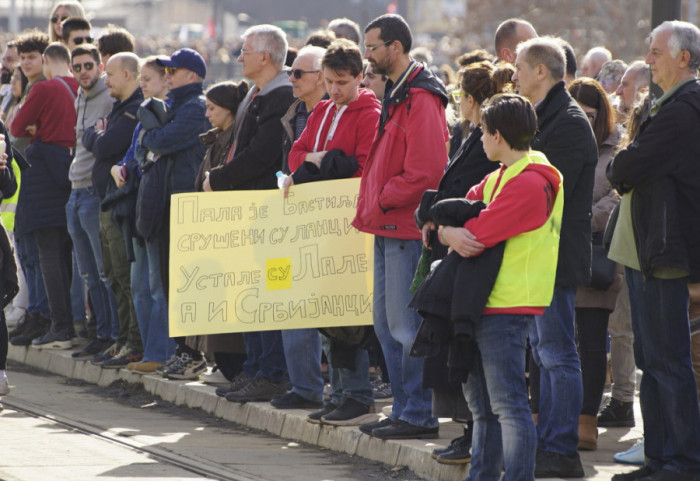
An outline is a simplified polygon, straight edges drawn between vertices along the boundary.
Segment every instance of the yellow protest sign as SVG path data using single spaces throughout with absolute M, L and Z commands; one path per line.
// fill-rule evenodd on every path
M 190 193 L 173 195 L 171 199 L 171 219 L 169 309 L 170 336 L 179 336 L 332 326 L 365 325 L 372 323 L 373 237 L 359 232 L 350 225 L 355 213 L 360 179 L 345 179 L 292 186 L 286 200 L 281 190 Z

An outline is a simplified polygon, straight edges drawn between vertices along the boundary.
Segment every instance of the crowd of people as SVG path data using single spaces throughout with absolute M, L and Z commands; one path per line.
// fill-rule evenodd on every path
M 217 384 L 216 394 L 232 402 L 270 402 L 276 409 L 309 409 L 308 422 L 353 427 L 377 439 L 433 439 L 439 436 L 438 418 L 451 418 L 464 426 L 464 435 L 432 453 L 438 463 L 471 463 L 468 480 L 528 480 L 545 477 L 584 478 L 578 450 L 596 450 L 599 427 L 633 427 L 636 368 L 643 370 L 639 388 L 645 438 L 615 459 L 641 468 L 611 477 L 615 481 L 700 480 L 700 338 L 691 336 L 689 320 L 700 316 L 700 214 L 700 144 L 692 140 L 700 122 L 700 29 L 689 23 L 671 20 L 654 28 L 647 57 L 627 64 L 599 46 L 582 56 L 580 75 L 574 50 L 563 38 L 540 36 L 526 20 L 506 19 L 495 32 L 495 53 L 476 49 L 457 58 L 458 71 L 431 66 L 427 53 L 413 48 L 411 30 L 399 14 L 381 15 L 363 29 L 349 19 L 336 19 L 296 51 L 278 26 L 258 25 L 245 30 L 238 58 L 244 79 L 219 81 L 204 89 L 210 66 L 196 49 L 182 48 L 167 56 L 137 57 L 133 35 L 113 25 L 96 40 L 80 2 L 64 1 L 54 7 L 47 31 L 22 31 L 3 49 L 0 100 L 4 153 L 0 160 L 1 228 L 0 396 L 10 393 L 5 363 L 9 344 L 37 349 L 75 349 L 71 357 L 100 366 L 179 380 L 202 379 Z M 361 178 L 354 227 L 374 237 L 373 326 L 297 329 L 171 338 L 168 329 L 169 204 L 172 193 L 276 189 L 281 170 L 285 197 L 297 184 L 353 177 Z M 375 399 L 393 397 L 390 414 L 382 419 L 375 408 Z M 610 400 L 602 402 L 608 373 L 613 380 Z M 662 93 L 650 95 L 650 77 Z

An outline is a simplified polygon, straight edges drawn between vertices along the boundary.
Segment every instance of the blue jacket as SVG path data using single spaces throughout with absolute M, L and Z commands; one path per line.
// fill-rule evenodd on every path
M 161 128 L 151 129 L 146 132 L 141 140 L 141 144 L 150 151 L 158 155 L 168 156 L 173 163 L 170 177 L 168 181 L 169 194 L 185 192 L 191 192 L 195 190 L 195 180 L 203 157 L 207 149 L 200 141 L 198 136 L 212 128 L 205 115 L 206 106 L 201 83 L 195 83 L 172 89 L 167 96 L 172 100 L 171 112 L 172 120 Z

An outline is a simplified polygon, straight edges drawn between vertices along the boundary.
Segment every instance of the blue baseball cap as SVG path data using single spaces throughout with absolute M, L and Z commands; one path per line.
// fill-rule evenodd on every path
M 206 65 L 204 59 L 197 51 L 188 48 L 184 48 L 177 51 L 169 58 L 159 58 L 155 61 L 160 65 L 166 67 L 187 69 L 198 74 L 201 78 L 206 78 Z

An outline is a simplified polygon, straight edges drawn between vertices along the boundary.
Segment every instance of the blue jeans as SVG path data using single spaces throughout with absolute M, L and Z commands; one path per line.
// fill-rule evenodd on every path
M 330 390 L 329 397 L 331 402 L 336 405 L 341 405 L 344 399 L 350 398 L 365 405 L 374 406 L 374 399 L 370 383 L 369 370 L 369 355 L 366 349 L 362 349 L 358 348 L 355 352 L 354 369 L 333 367 L 333 363 L 332 356 L 330 352 L 330 340 L 327 336 L 323 335 L 321 337 L 323 349 L 327 356 L 330 381 Z
M 422 388 L 423 366 L 423 359 L 411 357 L 409 353 L 421 321 L 419 315 L 407 306 L 411 299 L 409 288 L 413 278 L 421 252 L 421 240 L 402 240 L 375 235 L 374 258 L 374 293 L 373 316 L 375 332 L 381 345 L 389 374 L 394 398 L 391 419 L 404 421 L 414 425 L 431 428 L 438 426 L 438 420 L 432 416 L 432 390 Z
M 108 286 L 108 281 L 104 272 L 103 263 L 99 220 L 100 198 L 94 193 L 94 189 L 92 187 L 83 189 L 73 189 L 66 205 L 67 229 L 73 241 L 74 256 L 77 263 L 81 279 L 86 283 L 97 325 L 97 338 L 102 339 L 117 339 L 119 323 L 116 314 L 112 312 L 111 306 L 117 301 L 111 300 L 114 296 Z M 80 311 L 76 314 L 74 305 L 74 317 L 80 318 Z M 82 299 L 82 312 L 86 311 Z M 75 302 L 75 293 L 71 293 Z
M 85 291 L 86 285 L 80 272 L 77 259 L 77 255 L 73 247 L 72 278 L 70 291 L 71 293 L 71 302 L 73 317 L 75 323 L 85 323 L 87 316 Z
M 555 287 L 552 303 L 541 316 L 535 316 L 529 322 L 529 333 L 533 357 L 540 369 L 540 399 L 537 429 L 538 441 L 538 449 L 570 456 L 576 454 L 578 442 L 578 423 L 583 397 L 583 390 L 580 363 L 575 343 L 574 328 L 574 301 L 576 288 Z
M 281 332 L 286 363 L 293 392 L 309 400 L 322 402 L 324 382 L 321 373 L 321 345 L 320 334 L 316 328 L 309 329 L 289 329 Z
M 143 360 L 154 362 L 167 362 L 175 351 L 175 341 L 169 337 L 168 312 L 167 300 L 164 292 L 161 274 L 158 239 L 141 245 L 136 239 L 131 239 L 134 249 L 135 261 L 131 264 L 130 287 L 142 342 L 144 355 Z
M 244 372 L 250 377 L 261 377 L 275 383 L 279 383 L 283 381 L 287 372 L 287 369 L 281 333 L 278 329 L 271 331 L 249 332 L 243 334 L 246 350 L 246 354 L 247 358 L 243 365 Z
M 644 278 L 640 271 L 626 268 L 625 272 L 629 292 L 634 338 L 634 353 L 636 364 L 643 372 L 640 388 L 640 401 L 644 424 L 645 454 L 649 459 L 648 464 L 655 469 L 667 469 L 673 471 L 689 471 L 700 473 L 700 416 L 696 386 L 691 360 L 689 323 L 687 278 L 673 279 Z
M 28 296 L 28 302 L 27 313 L 37 313 L 48 319 L 51 317 L 40 265 L 38 249 L 33 232 L 16 237 L 16 246 L 21 265 L 24 272 L 27 284 Z
M 529 321 L 533 316 L 511 314 L 485 315 L 475 327 L 475 341 L 478 349 L 474 354 L 474 362 L 467 381 L 463 386 L 466 399 L 473 415 L 474 425 L 472 443 L 472 456 L 468 481 L 499 481 L 503 466 L 505 470 L 503 481 L 534 480 L 535 456 L 537 445 L 537 437 L 529 406 L 525 375 L 526 341 Z

